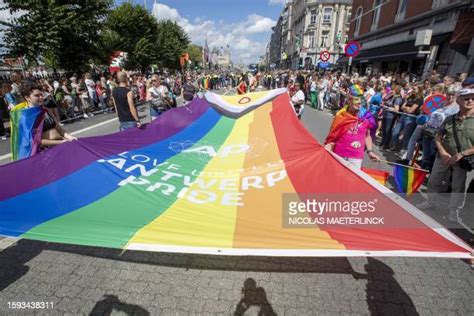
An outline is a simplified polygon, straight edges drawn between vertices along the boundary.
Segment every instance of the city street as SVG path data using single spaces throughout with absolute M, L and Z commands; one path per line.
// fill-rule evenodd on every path
M 0 315 L 48 314 L 135 315 L 209 315 L 214 314 L 257 315 L 260 310 L 263 315 L 344 315 L 351 314 L 418 315 L 474 315 L 474 271 L 467 263 L 459 259 L 394 257 L 390 258 L 323 258 L 219 256 L 128 251 L 23 240 L 3 239 L 0 243 Z M 79 138 L 114 133 L 119 129 L 115 114 L 100 115 L 66 125 L 66 129 Z M 333 117 L 329 111 L 316 111 L 307 106 L 302 118 L 302 123 L 320 143 L 324 141 Z M 14 302 L 43 302 L 43 309 L 12 308 Z M 8 163 L 9 147 L 4 142 L 0 144 L 0 164 Z M 142 122 L 149 122 L 147 109 L 143 107 L 138 110 Z M 365 165 L 391 170 L 387 164 L 366 163 Z M 226 94 L 225 90 L 218 90 L 218 94 Z

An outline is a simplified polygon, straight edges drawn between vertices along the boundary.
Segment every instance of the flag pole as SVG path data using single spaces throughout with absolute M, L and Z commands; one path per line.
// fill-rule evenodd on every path
M 411 169 L 422 171 L 428 173 L 430 173 L 429 170 L 418 168 L 408 165 L 401 164 L 384 160 L 380 160 L 379 162 L 383 162 L 391 165 L 395 165 L 405 167 Z

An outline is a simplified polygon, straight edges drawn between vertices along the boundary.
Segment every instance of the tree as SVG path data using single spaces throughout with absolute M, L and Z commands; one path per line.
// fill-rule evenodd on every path
M 2 22 L 8 27 L 5 33 L 5 43 L 10 55 L 15 56 L 23 56 L 27 59 L 34 62 L 44 58 L 49 64 L 68 71 L 81 72 L 88 69 L 89 63 L 97 52 L 96 44 L 99 40 L 99 33 L 112 4 L 112 0 L 90 0 L 86 1 L 74 0 L 65 2 L 52 0 L 26 1 L 4 0 L 10 12 L 25 12 L 19 17 L 15 18 L 10 22 Z
M 166 20 L 158 22 L 158 39 L 156 43 L 158 51 L 158 63 L 163 67 L 174 69 L 180 69 L 179 59 L 186 49 L 190 42 L 188 34 L 175 22 L 169 20 Z
M 114 9 L 109 15 L 105 24 L 105 29 L 102 35 L 105 44 L 101 49 L 110 55 L 116 50 L 123 51 L 128 53 L 125 63 L 125 69 L 141 69 L 143 72 L 148 66 L 156 61 L 158 57 L 156 43 L 158 39 L 158 24 L 155 18 L 149 12 L 139 5 L 133 5 L 127 2 Z
M 189 53 L 190 60 L 195 64 L 193 65 L 201 65 L 203 61 L 202 54 L 202 47 L 199 46 L 194 44 L 189 44 L 185 51 Z

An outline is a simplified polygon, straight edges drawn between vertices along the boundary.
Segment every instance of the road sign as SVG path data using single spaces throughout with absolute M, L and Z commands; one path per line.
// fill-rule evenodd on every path
M 444 95 L 438 94 L 435 94 L 428 96 L 425 100 L 422 106 L 423 113 L 428 114 L 428 115 L 432 113 L 436 110 L 444 106 L 446 102 L 446 98 Z
M 349 41 L 346 45 L 344 49 L 345 50 L 345 54 L 350 57 L 354 57 L 358 55 L 360 51 L 360 45 L 358 42 L 354 41 Z
M 320 60 L 324 62 L 327 62 L 330 58 L 330 52 L 326 50 L 327 51 L 322 51 L 320 54 Z
M 320 68 L 324 68 L 323 69 L 328 67 L 329 66 L 329 62 L 319 62 L 319 64 L 318 64 Z

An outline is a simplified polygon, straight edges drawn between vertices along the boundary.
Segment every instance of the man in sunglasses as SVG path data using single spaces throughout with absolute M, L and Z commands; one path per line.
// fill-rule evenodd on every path
M 451 192 L 447 208 L 448 212 L 447 216 L 449 220 L 454 222 L 458 221 L 459 210 L 464 207 L 466 188 L 466 183 L 469 183 L 474 173 L 465 165 L 466 159 L 462 164 L 461 159 L 472 157 L 474 154 L 474 88 L 461 89 L 457 94 L 456 102 L 459 104 L 459 113 L 451 116 L 445 119 L 438 133 L 435 138 L 435 143 L 438 151 L 428 183 L 428 201 L 416 206 L 419 208 L 429 208 L 435 206 L 443 206 L 439 193 L 446 192 L 449 186 L 451 187 Z

